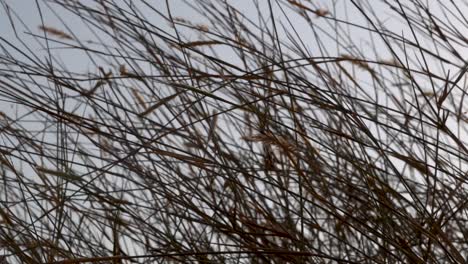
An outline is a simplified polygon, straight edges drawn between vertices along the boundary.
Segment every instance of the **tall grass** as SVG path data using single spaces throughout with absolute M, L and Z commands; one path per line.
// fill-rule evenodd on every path
M 0 252 L 3 263 L 463 263 L 468 259 L 467 190 L 466 96 L 467 20 L 465 16 L 468 6 L 462 1 L 381 0 L 357 1 L 256 0 L 252 1 L 154 1 L 29 1 L 42 22 L 29 26 L 6 1 L 1 1 L 12 35 L 0 38 L 0 99 L 3 105 L 0 121 L 1 204 L 0 211 Z M 47 23 L 55 14 L 57 23 Z M 181 7 L 189 13 L 177 14 Z

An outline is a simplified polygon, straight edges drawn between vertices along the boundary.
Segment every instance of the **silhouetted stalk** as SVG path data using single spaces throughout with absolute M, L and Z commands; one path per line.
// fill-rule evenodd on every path
M 11 35 L 0 36 L 0 98 L 2 106 L 0 120 L 0 166 L 1 170 L 0 245 L 1 263 L 379 263 L 465 263 L 468 257 L 467 190 L 466 95 L 467 7 L 462 1 L 377 0 L 359 1 L 258 0 L 245 2 L 200 0 L 196 1 L 72 1 L 66 0 L 30 1 L 41 22 L 31 26 L 3 0 L 2 7 Z

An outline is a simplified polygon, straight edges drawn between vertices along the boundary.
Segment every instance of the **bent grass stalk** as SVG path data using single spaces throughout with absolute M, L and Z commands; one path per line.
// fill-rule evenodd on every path
M 144 1 L 120 2 L 98 1 L 91 3 L 55 0 L 36 2 L 40 25 L 27 25 L 7 1 L 0 1 L 13 34 L 0 38 L 0 99 L 3 105 L 0 120 L 0 252 L 3 263 L 371 263 L 465 263 L 467 259 L 467 163 L 465 94 L 466 90 L 466 7 L 461 2 L 385 1 L 298 1 L 268 0 L 231 4 L 225 1 L 187 1 L 184 6 L 192 14 L 180 15 L 171 1 L 156 3 Z M 46 24 L 53 15 L 60 24 Z M 85 62 L 85 68 L 74 65 Z

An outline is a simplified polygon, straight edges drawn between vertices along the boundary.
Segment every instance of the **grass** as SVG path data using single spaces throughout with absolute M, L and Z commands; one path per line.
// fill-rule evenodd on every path
M 467 259 L 467 196 L 466 91 L 466 21 L 463 1 L 326 1 L 258 0 L 234 4 L 227 1 L 148 2 L 144 1 L 101 1 L 87 2 L 57 0 L 33 2 L 41 23 L 31 26 L 5 1 L 0 1 L 13 34 L 0 38 L 0 99 L 4 105 L 0 119 L 0 254 L 4 263 L 465 263 Z M 179 8 L 189 12 L 178 15 Z

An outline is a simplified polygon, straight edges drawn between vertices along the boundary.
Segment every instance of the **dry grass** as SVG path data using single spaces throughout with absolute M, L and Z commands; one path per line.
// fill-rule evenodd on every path
M 462 1 L 412 1 L 323 1 L 277 0 L 245 1 L 252 16 L 223 1 L 188 1 L 188 7 L 199 15 L 185 18 L 172 13 L 177 7 L 170 0 L 156 8 L 151 1 L 52 1 L 38 1 L 36 8 L 43 22 L 46 9 L 80 20 L 94 35 L 92 42 L 77 35 L 66 19 L 59 26 L 43 24 L 29 31 L 29 40 L 17 47 L 12 39 L 0 38 L 0 101 L 13 104 L 18 111 L 2 111 L 0 118 L 0 245 L 1 263 L 467 263 L 467 180 L 466 105 L 466 21 Z M 89 64 L 85 73 L 72 70 L 61 63 L 57 48 L 79 52 Z M 19 33 L 22 20 L 2 1 L 3 10 L 11 20 L 11 28 Z M 36 56 L 31 39 L 38 40 L 47 57 Z

